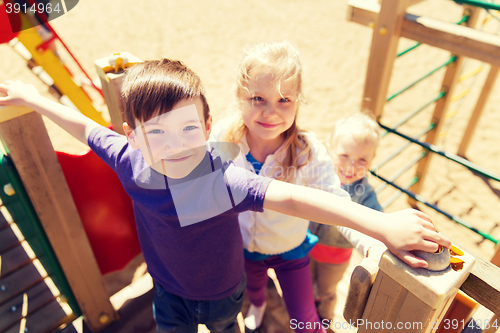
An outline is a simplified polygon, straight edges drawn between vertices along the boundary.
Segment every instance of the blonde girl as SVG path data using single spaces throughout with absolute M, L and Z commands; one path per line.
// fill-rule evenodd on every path
M 303 99 L 302 92 L 302 70 L 298 52 L 287 41 L 276 43 L 260 43 L 247 50 L 237 72 L 236 87 L 236 99 L 233 116 L 219 121 L 212 131 L 211 140 L 238 143 L 242 153 L 235 160 L 236 164 L 258 174 L 292 183 L 323 189 L 347 197 L 349 195 L 340 189 L 340 183 L 334 172 L 333 165 L 325 147 L 310 133 L 300 130 L 296 122 L 299 107 Z M 245 266 L 247 277 L 247 292 L 251 305 L 245 317 L 246 330 L 254 330 L 260 327 L 266 306 L 265 297 L 268 268 L 274 268 L 283 293 L 283 297 L 292 323 L 298 323 L 291 327 L 298 332 L 324 332 L 325 330 L 319 320 L 314 301 L 308 258 L 307 254 L 317 241 L 317 237 L 308 232 L 309 221 L 285 215 L 267 210 L 262 213 L 243 213 L 238 216 L 244 242 Z

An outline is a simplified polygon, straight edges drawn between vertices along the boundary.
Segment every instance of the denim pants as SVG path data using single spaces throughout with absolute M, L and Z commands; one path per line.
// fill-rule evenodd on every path
M 167 292 L 155 281 L 156 290 L 153 303 L 153 312 L 157 327 L 158 333 L 192 333 L 197 332 L 199 324 L 205 324 L 210 331 L 216 333 L 234 333 L 237 325 L 236 317 L 241 310 L 244 294 L 246 282 L 245 277 L 234 293 L 228 297 L 219 300 L 203 301 L 190 300 Z

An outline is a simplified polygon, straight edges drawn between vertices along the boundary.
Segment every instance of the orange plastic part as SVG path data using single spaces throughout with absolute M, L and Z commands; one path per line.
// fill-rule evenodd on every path
M 103 275 L 110 272 L 122 269 L 141 251 L 138 238 L 131 199 L 127 194 L 113 170 L 107 165 L 93 152 L 90 151 L 81 155 L 73 155 L 57 152 L 58 158 L 84 227 L 100 269 Z
M 12 1 L 8 0 L 0 0 L 0 44 L 8 42 L 14 38 L 18 35 L 21 29 L 21 19 L 19 13 L 13 13 L 7 14 L 6 7 L 6 3 L 8 2 L 12 5 Z

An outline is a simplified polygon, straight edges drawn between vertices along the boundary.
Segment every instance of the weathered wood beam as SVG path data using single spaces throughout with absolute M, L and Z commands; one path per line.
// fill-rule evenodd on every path
M 432 18 L 407 14 L 402 24 L 401 37 L 412 39 L 416 41 L 447 50 L 456 55 L 461 55 L 489 63 L 495 66 L 500 66 L 500 36 L 476 30 L 475 29 L 447 22 Z M 372 3 L 366 3 L 360 6 L 359 1 L 349 1 L 348 19 L 354 22 L 367 25 L 371 22 L 377 22 L 380 7 Z
M 500 316 L 500 268 L 485 260 L 478 256 L 473 254 L 476 260 L 476 262 L 471 271 L 469 276 L 460 288 L 461 290 L 494 313 Z

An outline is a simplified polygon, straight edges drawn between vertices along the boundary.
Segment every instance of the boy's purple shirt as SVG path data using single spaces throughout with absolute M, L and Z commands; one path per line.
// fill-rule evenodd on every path
M 255 175 L 230 163 L 223 162 L 220 158 L 214 158 L 208 153 L 204 160 L 185 179 L 177 180 L 170 179 L 152 170 L 143 159 L 141 151 L 132 149 L 129 145 L 125 137 L 103 127 L 95 129 L 89 135 L 88 143 L 92 150 L 116 172 L 126 191 L 132 199 L 139 239 L 149 273 L 167 292 L 192 300 L 215 300 L 229 296 L 235 291 L 242 279 L 244 271 L 243 244 L 238 222 L 238 214 L 243 211 L 250 210 L 262 212 L 265 192 L 271 179 Z M 181 224 L 176 207 L 185 215 L 191 211 L 203 217 L 212 216 L 200 221 Z M 214 185 L 201 190 L 198 185 L 192 185 L 201 177 L 209 178 Z M 207 206 L 198 210 L 208 199 L 214 201 L 217 209 L 207 212 Z M 232 200 L 228 203 L 228 194 Z

